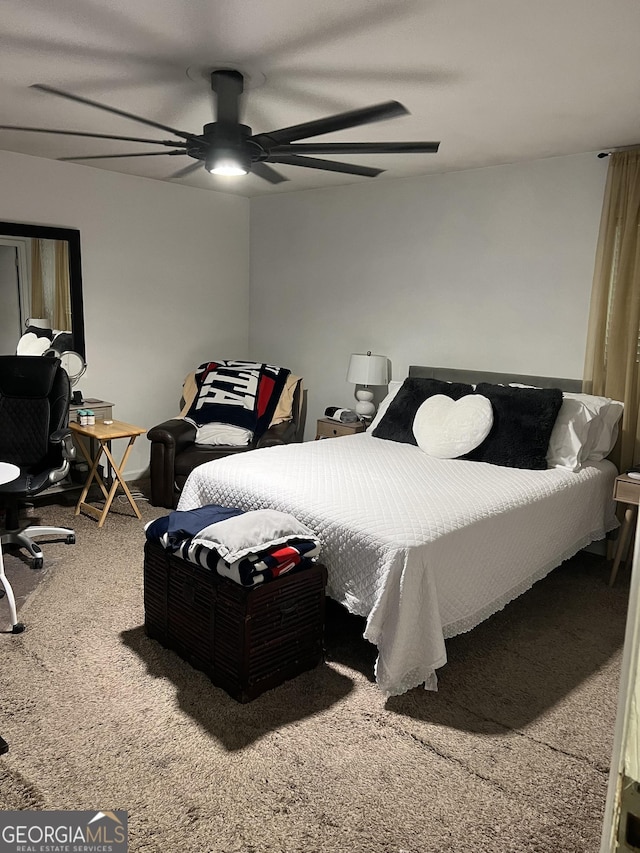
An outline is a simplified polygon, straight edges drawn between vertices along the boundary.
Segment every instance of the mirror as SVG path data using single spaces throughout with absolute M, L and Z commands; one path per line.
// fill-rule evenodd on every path
M 74 229 L 5 222 L 0 222 L 0 321 L 0 353 L 15 354 L 18 341 L 26 329 L 28 320 L 34 319 L 36 325 L 50 324 L 50 328 L 71 333 L 73 350 L 86 359 L 84 328 L 80 244 L 80 232 Z
M 86 364 L 80 353 L 68 351 L 61 353 L 60 358 L 62 366 L 68 374 L 71 386 L 74 387 L 86 371 Z

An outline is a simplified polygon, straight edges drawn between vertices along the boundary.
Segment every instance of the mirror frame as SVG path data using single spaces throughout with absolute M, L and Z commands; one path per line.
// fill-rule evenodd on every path
M 82 282 L 80 239 L 80 231 L 76 229 L 0 221 L 0 235 L 67 241 L 69 250 L 69 265 L 70 299 L 72 322 L 72 330 L 74 351 L 79 353 L 86 361 Z

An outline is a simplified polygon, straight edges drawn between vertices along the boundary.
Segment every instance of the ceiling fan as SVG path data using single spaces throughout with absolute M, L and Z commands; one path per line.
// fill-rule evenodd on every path
M 89 99 L 42 84 L 33 84 L 32 88 L 104 110 L 168 132 L 177 136 L 177 140 L 155 140 L 126 136 L 4 125 L 0 125 L 0 130 L 13 130 L 146 143 L 168 147 L 172 150 L 68 157 L 58 158 L 66 161 L 171 155 L 185 155 L 196 161 L 170 175 L 169 179 L 181 178 L 203 166 L 211 174 L 240 175 L 252 173 L 273 184 L 289 180 L 269 164 L 291 165 L 374 178 L 385 170 L 308 156 L 320 154 L 433 153 L 438 152 L 439 142 L 321 143 L 294 144 L 300 140 L 407 114 L 408 110 L 397 101 L 389 101 L 264 133 L 252 134 L 252 128 L 239 122 L 239 105 L 244 86 L 244 75 L 237 70 L 221 69 L 210 72 L 211 86 L 217 97 L 216 121 L 205 125 L 201 134 L 189 133 Z

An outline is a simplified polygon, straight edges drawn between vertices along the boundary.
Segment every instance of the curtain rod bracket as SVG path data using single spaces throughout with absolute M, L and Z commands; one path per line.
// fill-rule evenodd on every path
M 603 151 L 602 151 L 596 155 L 600 159 L 610 156 L 616 153 L 630 151 L 636 151 L 640 150 L 640 145 L 636 144 L 637 145 L 630 145 Z

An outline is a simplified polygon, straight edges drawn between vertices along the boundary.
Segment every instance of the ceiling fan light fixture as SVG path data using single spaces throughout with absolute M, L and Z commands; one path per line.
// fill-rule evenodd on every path
M 205 168 L 210 174 L 229 176 L 240 176 L 248 174 L 250 170 L 250 163 L 249 158 L 244 156 L 235 150 L 211 150 L 206 159 Z
M 157 144 L 172 150 L 90 155 L 58 158 L 62 160 L 91 160 L 168 155 L 185 155 L 195 161 L 169 176 L 168 180 L 185 177 L 202 166 L 211 174 L 232 177 L 252 174 L 274 185 L 289 180 L 269 164 L 280 164 L 372 178 L 382 173 L 384 169 L 317 157 L 318 154 L 364 154 L 437 153 L 440 142 L 298 142 L 307 139 L 408 114 L 408 110 L 399 102 L 392 100 L 253 135 L 251 127 L 240 122 L 240 99 L 245 88 L 245 74 L 235 68 L 224 66 L 208 71 L 216 98 L 216 120 L 205 124 L 201 134 L 187 132 L 44 84 L 33 84 L 32 88 L 105 111 L 173 134 L 177 139 L 153 140 L 127 136 L 31 127 L 0 125 L 0 130 L 25 131 Z

